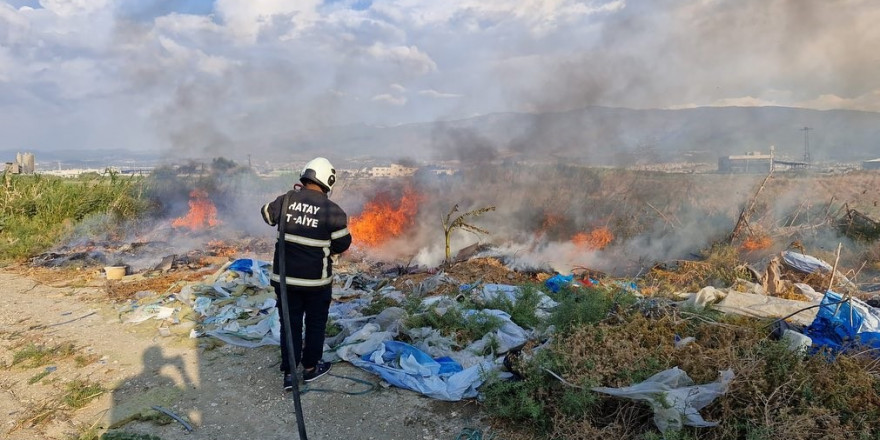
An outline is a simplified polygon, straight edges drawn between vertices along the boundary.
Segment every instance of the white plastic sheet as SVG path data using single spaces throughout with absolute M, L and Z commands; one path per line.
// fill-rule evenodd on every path
M 730 289 L 719 289 L 709 286 L 694 294 L 687 294 L 688 298 L 681 303 L 683 305 L 699 308 L 709 307 L 722 312 L 757 318 L 781 318 L 796 312 L 789 320 L 798 324 L 807 325 L 813 322 L 817 313 L 816 309 L 803 310 L 814 303 L 755 294 L 743 293 Z
M 692 379 L 681 369 L 675 367 L 656 374 L 641 383 L 626 387 L 618 388 L 596 387 L 591 390 L 619 397 L 645 401 L 650 404 L 654 413 L 654 421 L 659 430 L 664 433 L 669 429 L 680 430 L 683 425 L 698 427 L 705 427 L 716 426 L 718 422 L 710 422 L 703 419 L 698 411 L 726 392 L 735 375 L 730 369 L 720 372 L 720 379 L 712 383 L 701 385 L 695 385 Z

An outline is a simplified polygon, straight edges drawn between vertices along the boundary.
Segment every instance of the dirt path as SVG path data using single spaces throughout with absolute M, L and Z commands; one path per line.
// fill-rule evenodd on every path
M 12 440 L 35 439 L 75 439 L 92 427 L 102 430 L 119 424 L 127 432 L 156 435 L 164 440 L 187 439 L 297 439 L 292 399 L 281 390 L 278 366 L 280 355 L 276 347 L 249 349 L 231 346 L 204 348 L 185 335 L 161 336 L 154 323 L 122 324 L 99 282 L 74 288 L 69 281 L 45 284 L 8 270 L 0 270 L 0 365 L 5 365 L 0 376 L 0 437 Z M 453 439 L 466 427 L 486 429 L 475 402 L 440 402 L 403 389 L 378 386 L 376 390 L 360 395 L 308 391 L 302 397 L 309 439 L 400 439 Z M 72 383 L 100 384 L 106 391 L 80 409 L 72 409 L 62 399 Z M 366 385 L 338 377 L 327 377 L 313 383 L 311 387 L 353 392 L 369 389 Z M 335 364 L 332 373 L 378 383 L 378 378 L 346 363 Z M 193 432 L 165 417 L 157 418 L 152 406 L 162 407 L 191 421 Z M 22 354 L 46 346 L 42 363 Z M 20 359 L 12 366 L 16 354 Z

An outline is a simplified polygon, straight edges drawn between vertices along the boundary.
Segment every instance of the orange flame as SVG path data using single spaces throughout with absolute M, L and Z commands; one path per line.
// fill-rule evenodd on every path
M 400 201 L 396 202 L 392 199 L 391 195 L 385 192 L 381 193 L 365 204 L 364 209 L 359 215 L 352 217 L 349 224 L 349 230 L 354 240 L 367 246 L 378 246 L 393 238 L 400 236 L 405 230 L 413 224 L 415 215 L 418 211 L 418 206 L 423 197 L 411 188 L 406 188 Z
M 593 250 L 600 250 L 606 247 L 614 238 L 613 233 L 606 227 L 601 227 L 588 232 L 581 232 L 572 237 L 571 241 L 577 246 Z
M 746 238 L 741 245 L 741 249 L 744 251 L 752 251 L 761 250 L 769 248 L 772 244 L 772 239 L 768 235 L 762 234 L 752 235 Z
M 175 219 L 172 223 L 173 228 L 187 228 L 193 231 L 200 230 L 220 224 L 216 217 L 217 213 L 217 209 L 208 197 L 208 193 L 203 190 L 195 189 L 190 194 L 189 211 L 185 216 Z

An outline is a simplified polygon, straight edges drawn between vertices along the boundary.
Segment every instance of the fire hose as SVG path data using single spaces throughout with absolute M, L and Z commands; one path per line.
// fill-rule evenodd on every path
M 281 320 L 284 333 L 286 340 L 286 349 L 288 356 L 288 363 L 293 369 L 292 390 L 299 440 L 307 440 L 299 388 L 299 378 L 296 372 L 297 364 L 294 353 L 291 324 L 288 319 L 282 317 Z M 286 193 L 283 200 L 282 211 L 279 223 L 278 252 L 279 295 L 283 312 L 288 314 L 290 309 L 287 293 L 285 257 L 285 236 L 286 218 L 284 211 L 289 204 L 289 197 Z

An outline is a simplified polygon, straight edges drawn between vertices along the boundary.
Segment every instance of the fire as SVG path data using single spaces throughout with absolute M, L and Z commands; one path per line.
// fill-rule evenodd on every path
M 374 199 L 366 203 L 362 212 L 350 220 L 349 230 L 354 240 L 367 246 L 378 246 L 393 238 L 400 236 L 405 230 L 413 224 L 415 215 L 422 197 L 413 188 L 406 188 L 401 199 L 395 202 L 390 194 L 386 192 L 379 193 Z
M 768 235 L 764 234 L 757 234 L 750 236 L 743 241 L 741 248 L 744 251 L 752 251 L 761 250 L 769 248 L 773 244 L 772 239 Z
M 206 191 L 198 189 L 194 189 L 190 194 L 189 211 L 185 216 L 175 219 L 172 223 L 173 228 L 187 228 L 193 231 L 200 230 L 218 225 L 220 221 L 216 219 L 217 209 L 209 198 Z
M 584 247 L 593 250 L 600 250 L 606 247 L 614 238 L 613 233 L 606 227 L 601 227 L 588 232 L 581 232 L 572 237 L 571 241 L 578 247 Z

